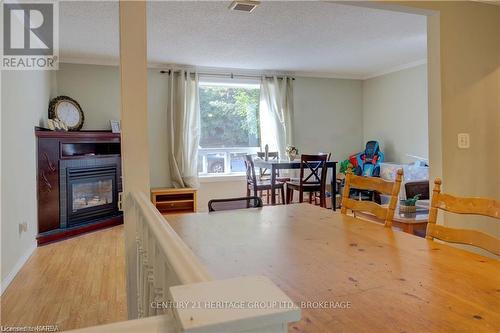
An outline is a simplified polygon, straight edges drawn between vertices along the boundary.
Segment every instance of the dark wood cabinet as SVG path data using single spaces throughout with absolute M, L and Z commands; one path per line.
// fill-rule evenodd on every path
M 122 223 L 122 214 L 118 210 L 103 217 L 81 222 L 76 226 L 68 227 L 69 223 L 61 220 L 67 217 L 65 208 L 60 205 L 71 205 L 67 201 L 66 169 L 80 169 L 84 167 L 97 167 L 101 165 L 115 165 L 116 175 L 113 181 L 113 191 L 121 192 L 120 134 L 102 131 L 56 132 L 39 128 L 35 128 L 37 140 L 37 189 L 38 211 L 38 245 L 42 244 L 111 225 Z M 113 206 L 117 207 L 117 192 L 112 196 Z

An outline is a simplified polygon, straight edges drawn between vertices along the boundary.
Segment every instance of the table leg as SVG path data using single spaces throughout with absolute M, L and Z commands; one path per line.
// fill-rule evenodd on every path
M 275 190 L 276 178 L 276 170 L 274 166 L 275 165 L 272 165 L 271 170 L 271 204 L 274 205 L 276 204 L 276 194 Z
M 331 195 L 332 207 L 333 211 L 336 211 L 336 173 L 335 175 L 336 170 L 336 166 L 334 165 L 332 168 L 332 172 L 331 191 Z

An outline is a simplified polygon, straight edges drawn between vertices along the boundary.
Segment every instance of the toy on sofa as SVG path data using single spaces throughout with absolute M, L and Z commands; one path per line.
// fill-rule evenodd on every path
M 366 147 L 364 151 L 349 157 L 349 161 L 353 166 L 355 175 L 378 177 L 380 174 L 380 163 L 384 161 L 384 154 L 380 150 L 379 145 L 377 141 L 369 141 L 366 143 Z

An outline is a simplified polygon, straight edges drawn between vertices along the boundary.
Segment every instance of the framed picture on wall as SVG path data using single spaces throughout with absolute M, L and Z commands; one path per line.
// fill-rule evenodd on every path
M 111 127 L 112 133 L 120 133 L 121 131 L 120 121 L 116 120 L 110 120 Z

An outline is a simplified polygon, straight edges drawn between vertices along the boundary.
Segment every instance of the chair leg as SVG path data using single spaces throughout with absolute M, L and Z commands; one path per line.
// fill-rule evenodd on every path
M 249 197 L 251 193 L 250 189 L 249 189 L 247 185 L 247 192 L 246 190 L 247 197 Z
M 302 203 L 303 201 L 303 196 L 304 192 L 299 190 L 299 203 Z
M 286 192 L 287 192 L 286 195 L 286 203 L 289 204 L 291 203 L 291 199 L 293 195 L 293 190 L 287 187 Z
M 309 192 L 309 194 L 308 192 L 309 196 L 308 200 L 309 198 L 309 204 L 313 203 L 312 202 L 312 196 L 314 192 Z
M 285 190 L 283 186 L 281 189 L 281 198 L 282 204 L 285 204 Z
M 270 203 L 270 191 L 268 190 L 266 191 L 267 201 L 268 206 Z

